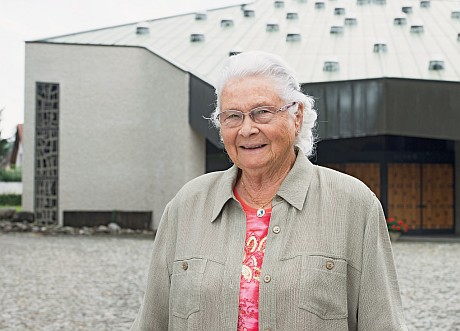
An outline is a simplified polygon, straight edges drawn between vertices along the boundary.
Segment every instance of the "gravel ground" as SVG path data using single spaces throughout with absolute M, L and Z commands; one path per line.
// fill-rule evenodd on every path
M 460 330 L 460 242 L 451 243 L 421 242 L 396 242 L 393 247 L 405 315 L 409 330 L 416 330 L 451 331 Z
M 150 258 L 153 240 L 134 238 L 62 236 L 50 237 L 27 234 L 0 234 L 0 330 L 27 330 L 46 331 L 69 330 L 128 330 L 136 315 L 140 305 L 146 282 L 146 272 Z
M 48 331 L 65 330 L 128 330 L 138 311 L 145 286 L 152 245 L 152 239 L 105 237 L 42 236 L 30 234 L 0 234 L 0 330 L 44 330 Z M 395 242 L 394 249 L 406 318 L 410 330 L 460 330 L 460 243 L 408 242 Z

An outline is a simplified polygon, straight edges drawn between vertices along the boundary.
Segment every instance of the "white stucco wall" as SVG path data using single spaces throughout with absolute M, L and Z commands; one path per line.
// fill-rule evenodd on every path
M 35 81 L 60 83 L 59 192 L 59 220 L 63 221 L 63 212 L 67 210 L 106 211 L 116 210 L 137 211 L 153 211 L 154 225 L 156 229 L 165 205 L 185 182 L 205 172 L 205 139 L 192 130 L 188 123 L 189 75 L 154 54 L 142 48 L 46 44 L 28 43 L 26 48 L 25 126 L 24 131 L 25 150 L 23 172 L 24 189 L 23 206 L 25 210 L 33 210 L 33 201 L 35 101 Z

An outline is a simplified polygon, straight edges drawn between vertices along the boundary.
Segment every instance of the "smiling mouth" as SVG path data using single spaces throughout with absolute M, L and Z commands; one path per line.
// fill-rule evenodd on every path
M 240 146 L 241 148 L 249 150 L 257 149 L 262 148 L 266 146 L 266 144 L 261 144 L 259 145 L 254 145 Z

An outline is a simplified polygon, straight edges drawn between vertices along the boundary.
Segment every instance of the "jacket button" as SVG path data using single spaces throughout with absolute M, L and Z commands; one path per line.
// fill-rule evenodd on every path
M 182 264 L 182 266 L 183 270 L 187 270 L 188 268 L 188 263 L 184 261 Z
M 274 226 L 272 230 L 274 232 L 272 233 L 279 234 L 281 230 L 282 229 L 278 226 Z
M 268 275 L 263 276 L 265 277 L 263 278 L 265 283 L 269 283 L 271 280 L 271 276 L 267 274 Z
M 327 261 L 326 263 L 326 267 L 328 270 L 332 270 L 334 267 L 334 262 L 332 261 Z

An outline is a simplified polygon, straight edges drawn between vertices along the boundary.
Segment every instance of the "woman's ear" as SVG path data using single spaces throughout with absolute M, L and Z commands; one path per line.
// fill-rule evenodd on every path
M 297 111 L 295 114 L 295 125 L 296 131 L 300 131 L 302 126 L 304 111 L 304 104 L 301 102 L 299 102 L 297 107 L 298 107 Z

